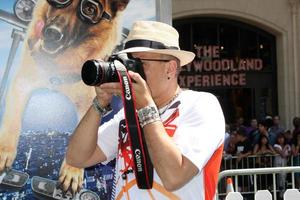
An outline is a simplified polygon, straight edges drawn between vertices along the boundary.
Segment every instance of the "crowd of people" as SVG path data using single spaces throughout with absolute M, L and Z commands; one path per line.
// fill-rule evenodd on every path
M 280 120 L 279 116 L 272 117 L 266 117 L 266 119 L 259 121 L 256 119 L 251 119 L 250 125 L 249 127 L 245 126 L 243 122 L 243 118 L 238 118 L 237 123 L 231 126 L 229 125 L 226 126 L 226 134 L 225 139 L 224 150 L 226 154 L 236 155 L 240 159 L 247 156 L 252 155 L 277 154 L 281 155 L 282 157 L 286 157 L 290 155 L 298 155 L 300 146 L 300 117 L 294 117 L 293 122 L 294 127 L 293 130 L 287 130 L 280 124 Z
M 290 165 L 299 166 L 300 162 L 299 152 L 300 146 L 300 117 L 293 117 L 293 130 L 288 130 L 283 127 L 280 122 L 280 117 L 277 115 L 272 117 L 267 117 L 263 120 L 259 121 L 256 119 L 251 119 L 250 126 L 245 126 L 243 118 L 239 118 L 235 125 L 226 125 L 226 133 L 224 147 L 224 156 L 232 155 L 236 159 L 238 168 L 248 168 L 244 165 L 241 165 L 241 161 L 251 156 L 255 158 L 255 162 L 252 162 L 252 167 L 282 167 Z M 282 173 L 278 174 L 277 185 L 281 188 L 285 188 L 286 174 Z M 300 174 L 295 172 L 296 188 L 300 188 Z

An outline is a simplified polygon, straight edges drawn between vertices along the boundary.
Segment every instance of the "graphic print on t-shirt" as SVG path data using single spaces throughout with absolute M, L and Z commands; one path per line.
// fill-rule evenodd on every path
M 123 168 L 124 167 L 121 171 L 122 174 L 126 173 L 129 169 L 130 170 L 132 171 L 133 167 L 132 151 L 130 143 L 130 137 L 129 137 L 127 132 L 125 119 L 123 120 L 121 120 L 119 126 L 119 140 L 118 154 L 118 158 L 117 158 L 120 162 L 122 159 L 124 164 Z
M 119 122 L 119 138 L 118 153 L 117 162 L 119 162 L 120 169 L 115 169 L 119 171 L 116 173 L 120 176 L 116 178 L 116 184 L 118 185 L 122 182 L 121 191 L 117 191 L 116 199 L 121 199 L 125 196 L 130 199 L 128 191 L 131 190 L 135 190 L 137 184 L 135 179 L 129 178 L 129 174 L 134 177 L 133 169 L 134 169 L 133 157 L 130 138 L 127 132 L 125 118 Z M 162 117 L 163 123 L 167 133 L 172 138 L 177 128 L 176 121 L 179 116 L 179 110 L 178 106 L 180 105 L 180 101 L 177 101 L 170 106 L 165 113 L 164 116 L 168 117 Z M 176 195 L 172 193 L 167 191 L 162 185 L 163 184 L 153 181 L 153 190 L 145 190 L 149 195 L 153 197 L 153 193 L 160 193 L 162 197 L 175 200 L 180 199 Z

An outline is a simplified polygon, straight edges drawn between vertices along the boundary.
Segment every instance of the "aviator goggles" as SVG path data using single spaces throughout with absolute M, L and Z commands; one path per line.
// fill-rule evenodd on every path
M 99 23 L 102 19 L 111 20 L 111 15 L 105 11 L 103 5 L 97 0 L 80 0 L 80 1 L 77 12 L 79 17 L 83 22 L 91 24 L 95 24 Z M 60 9 L 68 7 L 72 2 L 72 0 L 47 0 L 48 3 L 52 6 L 58 9 Z

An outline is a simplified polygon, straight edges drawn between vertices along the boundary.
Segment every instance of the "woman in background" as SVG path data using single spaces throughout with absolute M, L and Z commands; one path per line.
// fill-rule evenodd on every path
M 289 157 L 291 154 L 291 146 L 288 144 L 286 144 L 285 138 L 283 133 L 280 133 L 277 138 L 274 148 L 275 151 L 278 155 L 275 156 L 274 162 L 274 166 L 277 167 L 283 167 L 287 166 L 287 162 Z M 280 191 L 280 198 L 282 198 L 285 190 L 285 185 L 286 173 L 279 173 L 277 177 L 277 184 Z

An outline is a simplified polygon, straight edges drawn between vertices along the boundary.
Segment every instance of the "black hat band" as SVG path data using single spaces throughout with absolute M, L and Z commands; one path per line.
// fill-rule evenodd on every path
M 131 40 L 127 42 L 126 41 L 124 49 L 126 49 L 134 47 L 146 47 L 154 49 L 170 49 L 179 50 L 179 48 L 174 46 L 167 46 L 160 42 L 148 40 Z

